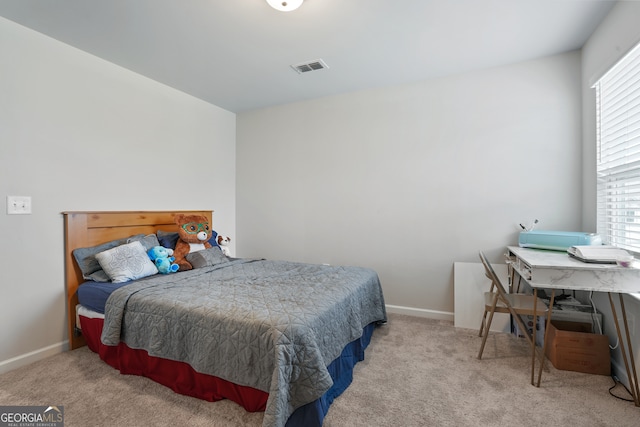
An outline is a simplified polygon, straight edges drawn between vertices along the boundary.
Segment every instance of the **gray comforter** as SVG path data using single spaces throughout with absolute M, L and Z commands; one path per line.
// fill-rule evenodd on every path
M 367 268 L 326 266 L 276 261 L 238 259 L 226 263 L 175 274 L 154 276 L 152 280 L 142 280 L 114 291 L 107 301 L 102 341 L 106 345 L 116 345 L 121 341 L 133 348 L 146 350 L 150 355 L 185 362 L 199 372 L 216 376 L 240 385 L 249 386 L 269 393 L 263 426 L 284 426 L 290 414 L 297 408 L 318 398 L 331 387 L 332 381 L 326 367 L 339 355 L 346 344 L 360 337 L 364 326 L 372 322 L 386 320 L 383 296 L 377 273 Z

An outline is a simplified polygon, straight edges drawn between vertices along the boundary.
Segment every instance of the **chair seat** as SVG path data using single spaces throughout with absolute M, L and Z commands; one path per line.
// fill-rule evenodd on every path
M 515 294 L 505 294 L 504 296 L 515 311 L 522 315 L 534 315 L 534 295 L 514 293 Z M 545 303 L 542 299 L 538 298 L 536 309 L 537 316 L 543 316 L 549 311 Z M 487 310 L 490 310 L 493 304 L 493 299 L 496 295 L 500 295 L 495 292 L 485 292 L 485 306 Z M 495 312 L 508 313 L 509 309 L 502 299 L 498 297 Z

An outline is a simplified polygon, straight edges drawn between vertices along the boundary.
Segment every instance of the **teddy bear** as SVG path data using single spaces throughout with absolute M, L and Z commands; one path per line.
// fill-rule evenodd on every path
M 230 237 L 226 236 L 218 235 L 217 237 L 217 241 L 218 245 L 225 256 L 230 257 L 230 250 L 228 246 L 231 240 Z
M 186 256 L 190 253 L 206 249 L 212 247 L 208 241 L 212 235 L 212 230 L 206 217 L 198 215 L 176 214 L 174 218 L 175 222 L 178 226 L 178 231 L 179 237 L 174 250 L 175 263 L 179 265 L 179 271 L 191 270 L 194 267 L 187 261 Z
M 162 246 L 155 246 L 149 249 L 147 253 L 150 259 L 155 263 L 156 267 L 160 273 L 165 274 L 173 273 L 178 271 L 179 266 L 172 262 L 176 259 L 172 256 L 174 251 L 172 249 L 166 248 Z

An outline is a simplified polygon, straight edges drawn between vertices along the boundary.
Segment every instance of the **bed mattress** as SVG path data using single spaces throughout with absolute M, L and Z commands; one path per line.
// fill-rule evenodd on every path
M 120 283 L 102 282 L 97 282 L 89 281 L 82 284 L 78 289 L 77 293 L 79 302 L 82 307 L 96 313 L 104 314 L 105 306 L 108 299 L 112 292 L 121 287 L 129 284 L 129 282 Z
M 107 346 L 99 342 L 104 322 L 104 315 L 79 305 L 76 308 L 78 323 L 89 348 L 99 355 L 101 359 L 124 374 L 144 376 L 169 388 L 177 393 L 213 402 L 224 399 L 234 401 L 250 412 L 265 411 L 269 394 L 249 387 L 241 386 L 217 377 L 199 373 L 185 363 L 153 357 L 143 350 L 132 349 L 122 342 L 117 347 Z M 345 346 L 340 356 L 327 367 L 333 381 L 333 386 L 320 398 L 297 409 L 291 415 L 286 423 L 286 427 L 321 427 L 331 404 L 352 383 L 354 366 L 365 358 L 365 350 L 369 344 L 375 328 L 373 323 L 364 328 L 362 336 Z

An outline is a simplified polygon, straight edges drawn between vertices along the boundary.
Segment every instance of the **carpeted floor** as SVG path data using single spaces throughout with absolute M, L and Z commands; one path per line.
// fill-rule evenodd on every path
M 611 396 L 608 389 L 614 384 L 610 377 L 555 370 L 552 366 L 544 373 L 540 389 L 529 385 L 530 356 L 525 342 L 504 334 L 496 334 L 489 337 L 483 360 L 475 359 L 481 341 L 476 331 L 454 328 L 451 323 L 391 314 L 389 324 L 376 330 L 365 360 L 356 366 L 354 382 L 333 404 L 323 424 L 327 427 L 360 426 L 579 426 L 640 426 L 640 408 Z M 63 353 L 22 368 L 0 375 L 0 405 L 63 405 L 66 427 L 105 426 L 261 426 L 262 413 L 248 413 L 234 403 L 227 401 L 211 403 L 179 395 L 145 378 L 121 375 L 86 348 Z M 623 397 L 630 398 L 619 385 L 614 392 Z

